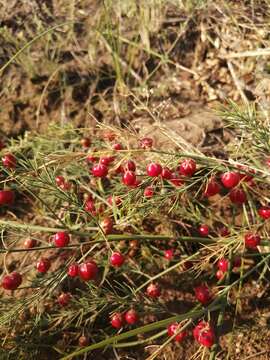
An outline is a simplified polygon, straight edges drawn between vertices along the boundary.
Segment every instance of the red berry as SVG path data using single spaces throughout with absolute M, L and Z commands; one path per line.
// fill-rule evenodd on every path
M 78 271 L 79 275 L 82 280 L 87 281 L 92 280 L 96 278 L 98 272 L 98 268 L 96 264 L 93 260 L 89 260 L 89 261 L 80 264 L 79 267 Z
M 77 277 L 79 273 L 79 267 L 77 263 L 72 263 L 74 264 L 70 264 L 68 268 L 67 274 L 69 275 L 67 276 L 73 277 Z
M 138 322 L 138 316 L 137 312 L 133 309 L 128 310 L 125 314 L 125 320 L 128 324 L 132 325 Z
M 219 259 L 219 260 L 217 264 L 218 269 L 222 271 L 222 272 L 226 272 L 228 270 L 229 266 L 229 261 L 227 259 L 223 258 Z
M 9 169 L 14 169 L 16 167 L 17 161 L 14 155 L 10 153 L 5 155 L 2 158 L 2 160 L 3 166 Z
M 223 271 L 219 270 L 216 272 L 216 276 L 218 280 L 222 280 L 224 277 L 225 273 Z
M 229 194 L 230 199 L 232 203 L 239 205 L 241 205 L 246 202 L 247 199 L 246 194 L 244 191 L 244 190 L 236 188 L 237 189 L 232 189 Z
M 200 321 L 193 330 L 193 335 L 196 340 L 198 340 L 199 336 L 201 330 L 206 329 L 210 326 L 209 325 L 208 323 L 204 321 Z
M 57 300 L 59 304 L 60 305 L 64 307 L 65 306 L 67 306 L 71 298 L 72 297 L 70 293 L 63 293 L 61 294 L 60 294 Z
M 94 216 L 96 216 L 96 209 L 94 201 L 92 199 L 88 199 L 90 200 L 87 200 L 84 207 L 85 211 L 86 211 L 90 213 Z
M 123 325 L 123 317 L 121 313 L 116 312 L 116 314 L 115 312 L 111 318 L 111 322 L 110 320 L 112 327 L 113 327 L 117 329 L 120 329 Z
M 161 176 L 162 178 L 168 180 L 170 180 L 172 178 L 172 174 L 171 170 L 167 167 L 165 167 L 162 169 Z
M 70 240 L 70 237 L 68 233 L 67 232 L 59 231 L 61 232 L 57 232 L 53 237 L 53 240 L 56 247 L 64 247 L 68 245 Z
M 98 157 L 96 157 L 90 154 L 90 156 L 89 154 L 86 158 L 86 161 L 89 163 L 93 163 L 97 161 L 98 161 Z
M 125 260 L 125 257 L 119 252 L 116 252 L 112 253 L 112 254 L 110 258 L 110 262 L 113 267 L 121 267 L 123 264 Z
M 152 298 L 157 298 L 161 295 L 161 291 L 159 285 L 154 283 L 150 284 L 149 284 L 146 290 L 147 295 Z
M 80 337 L 78 341 L 80 347 L 84 347 L 89 345 L 89 338 L 83 335 L 81 336 Z
M 117 205 L 115 206 L 120 206 L 122 203 L 122 201 L 120 197 L 116 196 L 110 195 L 107 200 L 110 205 L 112 206 Z
M 152 147 L 153 145 L 153 139 L 148 137 L 143 137 L 145 138 L 140 139 L 139 144 L 140 142 L 140 147 L 144 149 L 148 149 Z
M 91 142 L 90 138 L 82 138 L 80 142 L 81 142 L 82 147 L 87 148 L 89 148 L 91 146 Z
M 210 197 L 215 195 L 219 193 L 220 191 L 220 186 L 214 178 L 212 178 L 207 184 L 204 192 L 204 196 L 206 197 Z
M 11 190 L 0 190 L 0 205 L 9 205 L 13 204 L 13 203 L 15 199 L 15 195 L 13 191 Z
M 230 171 L 232 172 L 227 172 L 221 175 L 221 180 L 224 186 L 224 187 L 228 188 L 232 188 L 236 186 L 237 186 L 240 181 L 240 176 L 238 172 L 236 172 Z
M 136 168 L 136 165 L 134 161 L 132 160 L 128 160 L 126 164 L 125 165 L 125 169 L 131 171 L 135 172 Z
M 132 171 L 127 171 L 123 174 L 122 181 L 123 183 L 128 186 L 133 186 L 136 182 L 136 174 Z
M 153 197 L 154 193 L 154 191 L 152 187 L 150 186 L 149 186 L 145 188 L 144 193 L 144 197 L 149 198 Z
M 60 188 L 65 191 L 66 190 L 67 191 L 71 189 L 72 184 L 69 182 L 64 182 L 61 186 L 60 184 Z
M 179 172 L 179 173 L 184 176 L 188 176 L 190 177 L 195 173 L 196 169 L 196 162 L 192 159 L 184 159 L 180 165 Z
M 24 244 L 24 248 L 29 249 L 35 247 L 37 243 L 37 241 L 33 239 L 29 238 L 27 238 L 26 240 L 25 238 Z
M 266 159 L 266 164 L 269 168 L 270 166 L 270 158 L 268 159 Z
M 224 226 L 225 227 L 220 228 L 219 232 L 221 236 L 225 237 L 231 234 L 230 233 L 230 232 L 228 228 Z
M 245 243 L 246 248 L 252 249 L 256 249 L 258 245 L 259 245 L 261 241 L 261 237 L 258 234 L 254 233 L 249 233 L 244 236 Z
M 261 207 L 258 211 L 259 216 L 262 218 L 266 220 L 270 218 L 270 207 L 268 207 L 264 206 L 266 207 Z
M 93 166 L 92 171 L 92 175 L 96 177 L 106 177 L 108 173 L 108 169 L 106 165 L 100 164 L 96 164 L 98 165 Z
M 58 186 L 62 186 L 65 182 L 65 178 L 63 176 L 59 175 L 60 176 L 56 176 L 55 181 Z
M 178 323 L 173 323 L 168 326 L 167 331 L 169 336 L 173 336 L 179 329 L 180 327 Z M 181 331 L 174 337 L 174 341 L 179 343 L 183 341 L 183 339 L 187 336 L 187 332 L 185 331 Z
M 174 255 L 174 249 L 167 249 L 169 250 L 165 250 L 164 252 L 164 256 L 168 261 L 169 259 L 169 261 L 173 259 Z
M 149 164 L 148 164 L 146 169 L 148 176 L 152 177 L 156 177 L 160 175 L 162 172 L 162 166 L 160 164 L 156 163 L 151 163 Z
M 18 288 L 21 284 L 22 282 L 22 278 L 21 274 L 20 274 L 16 272 L 13 272 L 9 274 L 4 276 L 2 280 L 2 287 L 7 290 L 14 290 Z
M 212 297 L 212 296 L 209 289 L 206 285 L 201 285 L 199 286 L 198 286 L 194 289 L 195 293 L 195 295 L 196 299 L 204 305 L 208 304 L 211 301 Z
M 51 263 L 49 259 L 45 258 L 42 258 L 37 262 L 36 267 L 37 271 L 41 273 L 46 273 L 49 269 L 51 265 Z
M 103 231 L 106 235 L 111 233 L 113 229 L 113 222 L 111 218 L 107 217 L 105 218 L 101 221 L 100 226 L 101 227 Z
M 177 173 L 172 173 L 170 181 L 176 186 L 179 187 L 177 186 L 181 186 L 183 185 L 183 181 L 182 181 Z
M 233 267 L 240 267 L 242 262 L 241 257 L 238 256 L 234 258 L 233 263 Z
M 114 146 L 112 146 L 114 150 L 122 150 L 123 148 L 122 144 L 118 143 L 114 144 L 112 145 Z
M 202 321 L 198 323 L 198 325 L 194 328 L 193 332 L 194 338 L 202 345 L 208 348 L 212 347 L 212 346 L 214 343 L 215 336 L 212 327 L 206 322 Z
M 106 157 L 101 157 L 100 160 L 100 164 L 107 166 L 109 166 L 115 159 L 115 157 L 111 156 L 104 156 Z
M 204 237 L 208 236 L 209 234 L 209 227 L 205 224 L 201 224 L 198 229 L 199 234 Z

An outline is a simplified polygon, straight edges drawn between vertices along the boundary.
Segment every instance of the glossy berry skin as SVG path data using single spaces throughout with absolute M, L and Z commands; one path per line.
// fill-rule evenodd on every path
M 93 176 L 96 177 L 101 177 L 99 178 L 106 177 L 108 174 L 108 169 L 106 165 L 100 164 L 96 164 L 98 165 L 94 165 L 91 171 Z
M 257 247 L 260 243 L 261 242 L 261 238 L 258 234 L 254 233 L 249 233 L 244 236 L 245 243 L 245 247 L 249 249 L 257 249 Z
M 22 275 L 17 272 L 13 272 L 9 274 L 4 276 L 2 280 L 2 287 L 6 290 L 15 290 L 21 285 L 22 281 Z
M 107 166 L 108 166 L 116 159 L 112 156 L 104 156 L 106 157 L 101 157 L 100 160 L 100 164 Z
M 151 163 L 147 165 L 146 170 L 148 176 L 153 177 L 158 177 L 162 172 L 162 166 L 160 164 L 156 163 Z
M 110 322 L 113 328 L 118 329 L 120 329 L 123 325 L 124 321 L 123 317 L 121 313 L 116 312 L 116 314 L 115 312 L 111 318 L 111 321 Z
M 270 207 L 266 207 L 267 206 L 263 207 L 262 206 L 259 210 L 258 208 L 258 213 L 260 217 L 266 220 L 270 218 Z
M 219 193 L 220 191 L 220 186 L 215 179 L 212 178 L 207 184 L 204 192 L 204 196 L 206 197 L 210 197 L 215 195 Z
M 134 161 L 132 160 L 128 160 L 126 164 L 125 165 L 125 169 L 131 171 L 135 172 L 136 168 L 136 165 Z
M 112 254 L 110 258 L 110 264 L 114 267 L 121 267 L 125 261 L 125 257 L 119 252 L 116 252 L 112 253 Z
M 15 195 L 13 191 L 11 190 L 1 190 L 0 193 L 0 205 L 9 205 L 13 204 L 13 203 L 15 199 Z
M 61 186 L 65 183 L 65 178 L 63 176 L 59 175 L 60 176 L 56 176 L 55 180 L 56 184 L 60 187 Z
M 118 143 L 114 144 L 113 144 L 112 148 L 117 151 L 124 149 L 123 148 L 122 144 Z
M 183 184 L 182 178 L 181 180 L 179 176 L 177 173 L 172 173 L 172 175 L 170 181 L 173 184 L 178 187 L 182 186 Z
M 89 148 L 91 146 L 91 142 L 90 138 L 82 138 L 80 141 L 80 142 L 82 146 L 82 147 L 87 148 Z
M 228 259 L 223 258 L 219 259 L 219 260 L 217 264 L 218 269 L 222 271 L 223 272 L 227 272 L 229 267 L 229 261 L 227 260 Z
M 178 323 L 172 323 L 174 324 L 170 324 L 167 329 L 168 336 L 172 336 L 178 331 L 180 327 Z M 183 332 L 179 332 L 174 338 L 174 341 L 179 343 L 183 341 L 183 339 L 187 336 L 187 332 L 185 331 L 181 331 Z
M 90 156 L 89 154 L 86 158 L 86 161 L 89 163 L 93 163 L 98 161 L 98 157 L 94 157 L 96 156 L 90 154 Z
M 195 296 L 198 301 L 204 305 L 208 304 L 211 300 L 212 298 L 212 294 L 211 296 L 209 288 L 205 285 L 199 285 L 201 286 L 197 286 L 194 290 L 195 292 Z
M 229 194 L 229 199 L 230 197 L 231 202 L 237 205 L 241 205 L 246 202 L 247 199 L 246 194 L 244 191 L 244 190 L 236 188 L 237 189 L 232 189 Z
M 172 174 L 171 170 L 167 167 L 165 167 L 162 169 L 161 176 L 162 178 L 168 180 L 170 180 L 172 178 Z
M 84 263 L 81 263 L 79 266 L 78 273 L 81 279 L 85 281 L 87 281 L 92 280 L 96 278 L 98 272 L 98 268 L 95 262 L 91 260 Z
M 224 186 L 224 187 L 228 188 L 232 188 L 238 185 L 240 181 L 240 176 L 238 172 L 234 172 L 230 171 L 231 172 L 227 172 L 221 175 L 221 181 Z
M 137 312 L 133 309 L 128 310 L 125 314 L 125 320 L 127 324 L 132 325 L 133 325 L 138 322 L 138 316 Z
M 2 158 L 2 163 L 5 168 L 12 169 L 16 168 L 17 161 L 14 155 L 10 153 L 5 155 Z
M 150 284 L 149 284 L 146 290 L 147 295 L 152 298 L 157 298 L 161 295 L 161 291 L 159 285 L 154 283 Z
M 216 275 L 216 276 L 218 280 L 222 280 L 224 278 L 225 274 L 223 271 L 219 270 L 217 270 Z
M 64 293 L 60 294 L 57 300 L 60 306 L 64 306 L 63 307 L 68 305 L 72 296 L 71 295 L 70 293 Z
M 152 187 L 150 186 L 148 187 L 146 187 L 144 191 L 144 197 L 149 198 L 153 197 L 154 193 L 154 191 Z
M 202 321 L 198 323 L 198 324 L 193 330 L 193 334 L 195 339 L 202 345 L 208 348 L 211 348 L 215 341 L 215 335 L 213 330 L 211 326 L 206 322 Z
M 72 264 L 69 265 L 67 273 L 68 275 L 69 276 L 73 278 L 78 276 L 79 272 L 79 265 L 76 263 Z
M 111 218 L 107 217 L 105 218 L 101 221 L 100 225 L 103 231 L 106 235 L 111 233 L 113 230 L 113 220 Z
M 143 137 L 145 138 L 140 139 L 139 143 L 141 148 L 146 149 L 152 148 L 153 144 L 153 139 L 148 137 Z
M 70 237 L 68 233 L 66 232 L 60 231 L 62 232 L 57 232 L 53 237 L 54 245 L 57 247 L 64 247 L 68 245 L 70 241 Z
M 136 174 L 132 171 L 128 171 L 130 170 L 126 171 L 125 172 L 122 177 L 122 180 L 123 184 L 127 185 L 128 186 L 134 186 L 136 182 Z
M 92 199 L 88 199 L 90 200 L 87 200 L 84 206 L 84 210 L 90 213 L 94 216 L 96 216 L 97 212 L 96 211 L 96 207 L 94 201 Z
M 50 260 L 46 258 L 42 258 L 37 262 L 36 267 L 37 271 L 41 273 L 46 273 L 49 269 L 51 265 Z
M 209 227 L 205 224 L 201 224 L 198 229 L 199 234 L 204 237 L 207 237 L 209 234 Z
M 179 172 L 179 173 L 184 176 L 191 177 L 196 171 L 196 162 L 192 159 L 184 159 L 180 165 Z
M 174 255 L 174 249 L 169 249 L 164 251 L 164 255 L 165 259 L 169 261 L 173 259 Z
M 24 243 L 24 247 L 25 249 L 29 249 L 35 247 L 37 245 L 37 241 L 33 239 L 29 238 L 28 238 L 26 239 L 25 239 Z

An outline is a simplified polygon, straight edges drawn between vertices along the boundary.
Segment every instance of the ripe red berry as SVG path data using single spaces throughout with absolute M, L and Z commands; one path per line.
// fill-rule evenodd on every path
M 120 206 L 122 203 L 122 201 L 120 197 L 118 196 L 116 196 L 110 195 L 107 200 L 110 205 L 112 206 L 116 205 L 114 206 Z
M 160 175 L 162 172 L 162 166 L 160 164 L 156 163 L 151 163 L 149 164 L 148 164 L 146 169 L 148 176 L 152 177 L 156 177 Z
M 172 174 L 171 170 L 167 167 L 165 167 L 162 169 L 161 176 L 162 178 L 168 180 L 170 180 L 172 178 Z
M 69 275 L 67 276 L 73 277 L 77 277 L 79 273 L 79 265 L 76 263 L 72 263 L 74 264 L 70 264 L 68 268 L 67 274 Z
M 223 272 L 227 272 L 227 271 L 229 267 L 229 261 L 227 259 L 223 258 L 219 259 L 219 260 L 217 264 L 218 269 L 222 271 Z
M 9 274 L 4 276 L 2 280 L 2 287 L 7 290 L 14 290 L 18 288 L 21 285 L 22 281 L 22 275 L 17 272 L 13 272 Z
M 63 293 L 59 295 L 57 300 L 59 304 L 60 305 L 64 307 L 65 306 L 67 306 L 71 298 L 72 297 L 70 293 Z
M 68 245 L 70 240 L 70 237 L 68 233 L 63 231 L 59 231 L 61 232 L 57 232 L 53 237 L 53 240 L 56 247 L 64 247 Z
M 107 166 L 109 166 L 115 159 L 115 157 L 111 156 L 103 156 L 105 157 L 101 157 L 100 160 L 100 164 Z
M 122 181 L 123 183 L 128 186 L 133 186 L 136 182 L 136 174 L 132 171 L 127 171 L 123 174 Z
M 231 202 L 237 205 L 241 205 L 246 202 L 247 199 L 246 194 L 243 189 L 235 188 L 237 189 L 232 189 L 229 194 L 229 199 L 230 197 Z
M 229 171 L 221 175 L 221 182 L 223 183 L 224 187 L 228 188 L 232 188 L 236 186 L 237 186 L 240 181 L 240 176 L 238 172 Z
M 146 149 L 148 149 L 152 147 L 153 145 L 153 139 L 148 137 L 143 137 L 145 138 L 140 139 L 139 143 L 141 148 Z
M 216 276 L 218 280 L 222 280 L 224 277 L 225 273 L 223 271 L 219 270 L 216 272 Z
M 123 325 L 124 322 L 123 315 L 120 313 L 117 312 L 112 315 L 110 323 L 111 323 L 112 327 L 114 327 L 116 329 L 120 329 Z
M 244 236 L 245 243 L 246 248 L 252 249 L 256 249 L 258 245 L 259 245 L 261 241 L 261 237 L 258 234 L 254 233 L 249 233 Z
M 219 193 L 220 191 L 220 186 L 214 178 L 212 178 L 207 184 L 204 192 L 204 196 L 206 197 L 210 197 L 215 195 Z
M 15 199 L 15 195 L 13 191 L 11 190 L 0 190 L 0 205 L 9 205 L 13 204 L 13 203 Z
M 90 138 L 83 138 L 80 140 L 82 147 L 86 148 L 89 148 L 91 146 L 91 142 Z
M 182 181 L 177 173 L 172 173 L 170 181 L 176 186 L 178 187 L 183 185 L 183 181 Z
M 201 224 L 198 229 L 199 234 L 204 237 L 208 236 L 209 234 L 209 229 L 208 225 L 204 224 Z
M 172 323 L 174 324 L 170 324 L 167 329 L 168 335 L 168 336 L 172 336 L 178 331 L 180 327 L 178 323 Z M 187 332 L 185 331 L 181 331 L 174 337 L 174 341 L 179 343 L 183 341 L 183 339 L 187 336 Z
M 110 258 L 110 262 L 113 267 L 121 267 L 123 264 L 125 260 L 125 257 L 119 252 L 116 252 L 112 253 L 112 254 Z
M 149 186 L 145 188 L 144 193 L 144 197 L 149 198 L 153 197 L 154 193 L 154 189 L 150 186 Z
M 106 235 L 111 233 L 113 229 L 113 220 L 109 217 L 104 218 L 101 222 L 100 225 L 100 227 L 101 227 L 103 231 Z
M 123 148 L 122 144 L 118 143 L 114 143 L 116 144 L 112 144 L 114 145 L 112 146 L 114 150 L 118 150 L 116 151 L 121 150 L 123 149 Z
M 270 166 L 270 158 L 268 159 L 266 159 L 266 164 L 269 168 Z
M 41 273 L 46 273 L 49 269 L 51 265 L 51 263 L 49 259 L 45 258 L 42 258 L 37 262 L 36 267 L 37 271 Z
M 89 154 L 86 158 L 86 161 L 89 163 L 93 163 L 97 161 L 98 161 L 98 157 L 94 157 L 96 156 L 90 154 L 90 156 Z
M 98 165 L 94 165 L 92 169 L 92 175 L 95 177 L 106 177 L 108 173 L 108 169 L 106 165 L 100 164 L 96 164 Z
M 29 249 L 35 247 L 37 243 L 37 241 L 33 239 L 29 238 L 28 238 L 26 239 L 25 239 L 24 243 L 24 247 L 25 249 Z
M 128 324 L 132 325 L 138 322 L 138 316 L 137 312 L 133 309 L 128 310 L 125 314 L 125 320 Z
M 258 213 L 260 217 L 266 220 L 270 218 L 270 207 L 269 207 L 263 206 L 265 207 L 260 207 L 262 208 L 258 209 Z
M 195 173 L 196 169 L 196 162 L 192 159 L 184 159 L 180 165 L 179 172 L 181 175 L 191 177 Z
M 208 304 L 211 301 L 212 297 L 212 296 L 209 289 L 206 285 L 201 285 L 199 286 L 198 286 L 194 289 L 195 293 L 195 295 L 196 299 L 204 305 Z
M 58 186 L 62 186 L 65 182 L 65 178 L 62 176 L 60 175 L 55 177 L 55 181 Z
M 87 281 L 92 280 L 96 278 L 98 272 L 98 268 L 96 264 L 93 260 L 89 260 L 89 261 L 80 264 L 79 267 L 78 271 L 79 275 L 82 280 Z
M 125 165 L 125 169 L 131 171 L 135 172 L 136 168 L 136 165 L 134 161 L 132 160 L 128 160 L 126 164 Z
M 168 261 L 169 259 L 169 261 L 173 259 L 174 255 L 174 249 L 167 249 L 169 250 L 165 250 L 164 252 L 164 256 Z
M 91 199 L 90 199 L 86 201 L 85 204 L 84 208 L 85 210 L 86 211 L 90 213 L 94 216 L 96 216 L 97 212 L 96 211 L 96 207 L 94 201 Z
M 203 321 L 202 321 L 197 324 L 197 325 L 193 330 L 193 334 L 195 339 L 202 345 L 208 348 L 212 347 L 212 346 L 214 343 L 215 335 L 213 330 L 211 326 L 207 322 Z
M 14 169 L 16 166 L 17 162 L 16 157 L 12 154 L 11 153 L 4 155 L 2 158 L 2 160 L 3 166 L 9 169 Z
M 161 294 L 161 290 L 158 284 L 152 283 L 150 284 L 149 284 L 146 290 L 147 295 L 152 298 L 158 298 Z

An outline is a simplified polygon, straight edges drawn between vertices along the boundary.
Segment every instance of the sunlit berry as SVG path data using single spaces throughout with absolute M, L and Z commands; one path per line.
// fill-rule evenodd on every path
M 219 193 L 220 191 L 220 186 L 214 178 L 212 178 L 207 184 L 204 192 L 204 196 L 206 197 L 210 197 L 215 195 Z
M 160 175 L 162 172 L 162 166 L 160 164 L 156 163 L 151 163 L 147 165 L 146 169 L 148 176 L 152 177 L 156 177 Z
M 125 319 L 126 323 L 130 325 L 135 325 L 133 324 L 137 323 L 139 318 L 137 312 L 133 309 L 128 310 L 125 314 Z
M 123 174 L 122 181 L 125 185 L 129 186 L 133 186 L 135 184 L 136 180 L 136 175 L 133 171 L 129 171 L 129 170 L 127 171 Z
M 168 180 L 170 180 L 172 178 L 172 174 L 171 170 L 167 167 L 165 167 L 162 169 L 161 176 L 162 178 Z
M 16 168 L 17 162 L 16 158 L 13 154 L 9 153 L 5 155 L 2 158 L 2 163 L 5 168 L 12 169 Z
M 146 149 L 152 148 L 153 144 L 153 139 L 148 137 L 143 137 L 145 138 L 140 139 L 139 143 L 141 148 Z
M 236 186 L 237 186 L 240 181 L 240 176 L 238 172 L 229 171 L 221 175 L 221 181 L 224 186 L 224 187 L 228 188 L 232 188 Z
M 42 258 L 37 262 L 36 267 L 37 271 L 41 273 L 46 273 L 49 269 L 51 265 L 51 263 L 49 259 L 45 258 Z
M 103 231 L 106 235 L 111 233 L 113 230 L 113 220 L 109 217 L 104 218 L 101 222 L 100 225 L 100 227 L 101 227 Z
M 260 217 L 266 220 L 270 218 L 270 207 L 269 207 L 263 206 L 265 207 L 260 207 L 262 208 L 258 209 L 258 213 Z
M 209 289 L 206 285 L 199 285 L 201 286 L 197 286 L 194 290 L 195 292 L 195 296 L 198 301 L 204 305 L 208 304 L 211 301 L 212 297 L 212 296 Z
M 217 265 L 218 269 L 222 271 L 222 272 L 226 272 L 228 270 L 229 266 L 229 261 L 227 259 L 223 258 L 221 258 L 220 260 L 219 258 Z
M 25 249 L 29 249 L 35 247 L 37 243 L 37 241 L 33 239 L 29 238 L 28 238 L 26 239 L 25 239 L 24 243 L 24 247 Z
M 1 285 L 6 290 L 15 290 L 21 285 L 22 281 L 22 277 L 20 273 L 16 272 L 11 272 L 13 273 L 8 274 L 3 277 Z
M 60 306 L 61 305 L 63 307 L 68 305 L 72 296 L 71 295 L 70 293 L 63 293 L 59 295 L 57 300 Z
M 79 267 L 78 272 L 79 276 L 82 280 L 87 281 L 95 279 L 98 273 L 98 269 L 97 265 L 94 260 L 90 260 L 80 264 Z
M 161 294 L 161 290 L 158 284 L 152 283 L 150 284 L 149 284 L 146 290 L 147 295 L 152 298 L 158 298 Z
M 89 138 L 82 138 L 80 141 L 81 145 L 83 146 L 81 147 L 88 148 L 91 146 L 91 139 Z
M 254 233 L 249 233 L 244 236 L 245 243 L 245 247 L 251 249 L 257 249 L 257 246 L 260 245 L 261 239 L 261 238 L 258 234 Z
M 76 263 L 72 263 L 74 264 L 70 264 L 68 267 L 67 273 L 68 275 L 69 276 L 73 278 L 78 276 L 79 272 L 79 265 Z
M 168 336 L 172 336 L 176 334 L 174 333 L 177 333 L 181 326 L 177 323 L 173 323 L 169 325 L 167 329 Z M 181 331 L 174 337 L 174 341 L 178 343 L 182 342 L 185 337 L 187 336 L 187 332 L 185 331 Z
M 122 144 L 120 143 L 116 143 L 112 145 L 112 148 L 117 151 L 124 149 L 123 148 Z
M 174 249 L 168 249 L 164 251 L 164 255 L 165 259 L 167 259 L 169 261 L 173 259 L 174 255 Z
M 121 267 L 125 261 L 125 257 L 119 252 L 116 252 L 112 253 L 112 254 L 110 258 L 110 264 L 114 267 Z
M 204 237 L 207 237 L 209 234 L 209 229 L 208 225 L 204 224 L 201 224 L 198 229 L 199 234 Z
M 237 188 L 233 189 L 232 189 L 229 194 L 229 199 L 230 197 L 231 202 L 237 205 L 241 205 L 246 202 L 247 198 L 246 193 L 245 194 L 244 190 Z
M 70 236 L 67 232 L 61 231 L 59 232 L 57 232 L 53 237 L 54 245 L 57 247 L 64 247 L 68 245 L 70 241 Z
M 123 325 L 124 321 L 123 316 L 121 313 L 117 312 L 112 315 L 110 323 L 111 323 L 112 327 L 116 329 L 120 329 Z
M 181 175 L 191 177 L 196 171 L 196 162 L 192 159 L 184 159 L 180 165 L 179 172 Z
M 91 171 L 93 176 L 96 177 L 106 177 L 108 173 L 108 169 L 106 165 L 100 164 L 96 164 L 98 165 L 94 165 Z
M 153 197 L 154 193 L 154 189 L 150 186 L 149 186 L 145 188 L 144 191 L 144 197 L 149 198 Z

